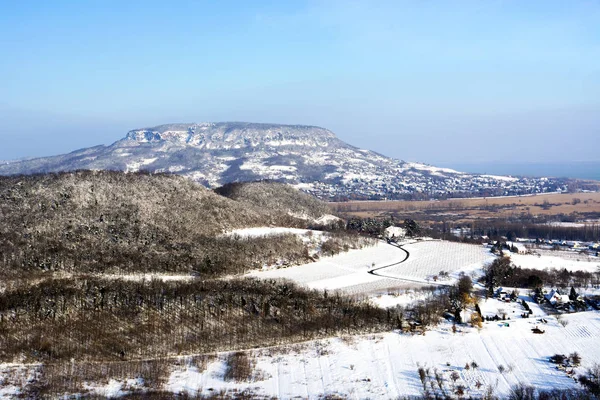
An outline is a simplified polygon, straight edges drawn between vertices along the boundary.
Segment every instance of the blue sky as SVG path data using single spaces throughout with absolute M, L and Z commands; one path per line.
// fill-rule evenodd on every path
M 482 1 L 188 1 L 0 1 L 0 159 L 50 155 L 99 144 L 109 144 L 121 138 L 130 129 L 172 122 L 229 121 L 271 122 L 320 125 L 333 130 L 344 141 L 397 158 L 433 163 L 497 161 L 600 160 L 600 1 Z

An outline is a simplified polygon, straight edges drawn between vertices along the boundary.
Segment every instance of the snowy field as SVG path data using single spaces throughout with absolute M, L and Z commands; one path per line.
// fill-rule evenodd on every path
M 294 234 L 302 237 L 306 237 L 310 235 L 315 235 L 319 236 L 324 235 L 322 231 L 295 228 L 277 227 L 255 227 L 253 228 L 246 228 L 233 230 L 223 235 L 224 236 L 247 238 L 270 236 L 274 236 L 286 234 Z
M 316 262 L 287 268 L 268 271 L 256 271 L 248 275 L 263 279 L 275 279 L 282 278 L 289 279 L 299 284 L 317 289 L 342 289 L 362 285 L 369 287 L 370 282 L 386 282 L 392 285 L 397 282 L 367 273 L 370 269 L 403 261 L 407 254 L 395 247 L 382 242 L 378 242 L 374 246 L 356 250 L 352 250 L 330 257 L 325 257 Z
M 577 257 L 577 254 L 567 254 L 568 258 L 564 257 L 547 255 L 535 255 L 511 253 L 510 257 L 514 264 L 523 268 L 535 269 L 539 270 L 548 269 L 566 269 L 570 271 L 575 271 L 580 270 L 590 272 L 596 272 L 600 266 L 600 259 L 584 256 Z M 566 253 L 564 252 L 556 252 L 559 253 Z
M 341 254 L 331 257 L 324 258 L 317 262 L 288 268 L 268 271 L 256 271 L 248 275 L 264 279 L 284 278 L 314 289 L 339 290 L 347 294 L 368 294 L 381 291 L 425 285 L 434 283 L 432 278 L 441 271 L 448 272 L 451 279 L 443 282 L 439 279 L 437 283 L 453 283 L 460 271 L 472 272 L 479 269 L 494 258 L 489 251 L 481 246 L 441 241 L 412 242 L 404 245 L 402 249 L 380 241 L 374 246 Z M 375 269 L 376 276 L 368 272 Z
M 235 397 L 236 393 L 245 392 L 259 398 L 289 398 L 318 399 L 327 396 L 357 399 L 390 399 L 408 396 L 423 396 L 423 385 L 417 370 L 421 367 L 430 372 L 429 388 L 432 382 L 436 396 L 452 395 L 457 387 L 464 387 L 464 397 L 481 398 L 490 387 L 499 398 L 507 397 L 512 387 L 518 384 L 530 385 L 540 390 L 581 388 L 567 373 L 548 361 L 552 355 L 579 352 L 583 363 L 573 371 L 578 376 L 600 359 L 598 340 L 600 329 L 600 312 L 594 311 L 561 315 L 561 323 L 533 302 L 522 288 L 520 299 L 527 301 L 532 311 L 530 318 L 521 318 L 525 310 L 520 303 L 505 303 L 493 298 L 479 302 L 483 316 L 506 315 L 506 321 L 484 322 L 481 329 L 460 325 L 454 334 L 451 323 L 445 322 L 423 334 L 391 332 L 373 335 L 363 335 L 317 340 L 296 344 L 248 350 L 246 354 L 255 363 L 253 377 L 248 381 L 225 381 L 228 353 L 210 354 L 202 364 L 187 357 L 174 357 L 163 389 L 175 393 L 206 396 L 222 393 Z M 420 284 L 433 283 L 432 276 L 444 270 L 450 277 L 441 284 L 452 284 L 461 272 L 480 274 L 482 266 L 495 258 L 482 246 L 431 240 L 405 243 L 402 249 L 381 241 L 374 246 L 325 258 L 315 263 L 273 270 L 255 271 L 248 275 L 266 279 L 286 278 L 311 288 L 334 290 L 355 294 L 371 294 L 380 291 L 369 300 L 382 307 L 389 307 L 425 299 L 429 293 L 406 288 Z M 10 377 L 16 375 L 24 382 L 35 373 L 35 367 L 0 364 L 0 398 L 11 398 L 19 392 L 18 380 Z M 143 387 L 142 382 L 132 378 L 122 381 L 112 380 L 103 386 L 95 382 L 84 386 L 96 394 L 110 397 L 124 395 L 129 389 Z M 248 236 L 283 233 L 274 227 L 235 233 Z M 548 256 L 513 255 L 513 261 L 519 266 L 519 260 L 547 260 Z M 310 238 L 314 234 L 303 231 L 293 233 Z M 534 326 L 542 329 L 544 334 L 533 334 Z M 436 372 L 443 382 L 440 389 L 435 378 Z M 368 274 L 374 269 L 385 277 Z M 469 320 L 469 311 L 464 311 L 463 320 Z M 562 260 L 575 263 L 580 270 L 582 262 Z
M 479 271 L 486 264 L 492 262 L 495 256 L 491 254 L 487 248 L 478 245 L 466 244 L 435 240 L 437 241 L 427 241 L 408 244 L 402 247 L 411 254 L 405 262 L 380 272 L 388 276 L 409 281 L 424 282 L 428 283 L 442 271 L 446 272 L 452 277 L 457 278 L 459 272 L 471 273 Z
M 204 363 L 193 362 L 187 357 L 175 358 L 164 389 L 172 392 L 206 396 L 223 392 L 235 396 L 235 392 L 248 391 L 256 397 L 296 398 L 317 399 L 328 395 L 356 399 L 389 399 L 405 396 L 420 396 L 424 392 L 418 372 L 419 366 L 429 370 L 433 379 L 436 370 L 443 380 L 443 386 L 449 395 L 454 387 L 463 386 L 466 397 L 481 397 L 490 386 L 501 399 L 508 395 L 512 386 L 521 383 L 533 386 L 541 390 L 579 388 L 578 384 L 563 371 L 547 360 L 551 355 L 578 352 L 582 358 L 582 365 L 574 370 L 577 376 L 600 359 L 600 347 L 597 342 L 600 325 L 600 313 L 593 311 L 561 316 L 568 323 L 564 327 L 534 304 L 529 303 L 534 313 L 531 318 L 523 319 L 514 315 L 522 311 L 518 303 L 503 304 L 494 298 L 481 304 L 483 314 L 496 313 L 498 308 L 507 311 L 511 317 L 507 327 L 504 322 L 485 322 L 482 329 L 460 327 L 456 333 L 452 332 L 450 323 L 445 323 L 421 336 L 395 332 L 311 341 L 298 344 L 250 350 L 245 353 L 255 362 L 254 377 L 248 382 L 224 381 L 227 353 L 214 354 Z M 0 398 L 10 398 L 18 393 L 20 387 L 10 382 L 9 375 L 32 376 L 33 369 L 0 363 L 0 380 L 7 378 L 0 387 Z M 99 395 L 112 396 L 125 394 L 128 388 L 141 387 L 141 383 L 132 378 L 121 382 L 112 380 L 107 385 L 89 384 L 84 385 Z M 538 326 L 546 332 L 540 335 L 532 333 L 531 328 Z M 475 362 L 478 367 L 465 367 Z M 451 378 L 455 371 L 456 382 Z M 543 317 L 547 323 L 538 322 Z
M 446 390 L 451 394 L 453 386 L 464 385 L 466 396 L 480 397 L 491 386 L 496 394 L 506 398 L 512 386 L 522 383 L 544 390 L 577 388 L 578 384 L 563 371 L 547 361 L 555 353 L 568 354 L 577 351 L 582 357 L 582 365 L 574 372 L 581 373 L 594 362 L 600 360 L 600 348 L 597 344 L 597 334 L 600 330 L 600 312 L 588 312 L 563 316 L 569 324 L 564 328 L 552 317 L 544 316 L 548 323 L 543 325 L 546 334 L 538 335 L 532 333 L 531 328 L 539 324 L 535 318 L 512 320 L 508 327 L 496 322 L 486 322 L 480 331 L 474 328 L 464 328 L 456 333 L 452 333 L 450 324 L 445 324 L 423 335 L 391 333 L 314 341 L 298 345 L 249 351 L 248 355 L 256 360 L 256 371 L 260 377 L 245 383 L 225 382 L 223 376 L 226 366 L 223 355 L 219 355 L 208 364 L 205 370 L 183 365 L 172 372 L 166 388 L 174 393 L 184 392 L 206 395 L 221 391 L 248 390 L 259 396 L 282 398 L 299 398 L 316 399 L 330 394 L 355 399 L 388 399 L 403 396 L 418 396 L 424 394 L 417 368 L 429 368 L 432 375 L 436 369 L 443 377 Z M 458 373 L 455 384 L 450 377 L 453 372 Z M 465 368 L 466 364 L 477 363 L 477 368 Z

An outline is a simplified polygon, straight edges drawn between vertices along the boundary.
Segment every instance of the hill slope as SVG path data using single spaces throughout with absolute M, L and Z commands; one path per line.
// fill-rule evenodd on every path
M 341 141 L 329 130 L 312 126 L 244 123 L 227 123 L 173 124 L 130 131 L 125 138 L 109 146 L 100 146 L 79 150 L 65 155 L 21 161 L 7 162 L 0 166 L 0 174 L 4 175 L 61 171 L 83 169 L 103 169 L 129 171 L 147 170 L 155 172 L 171 172 L 183 175 L 206 186 L 214 188 L 231 182 L 249 181 L 267 179 L 290 183 L 321 198 L 406 198 L 423 197 L 512 195 L 549 192 L 567 189 L 568 180 L 503 177 L 462 173 L 454 170 L 395 160 L 368 150 L 362 150 Z
M 251 204 L 263 210 L 272 212 L 283 211 L 295 217 L 311 221 L 318 221 L 332 212 L 326 204 L 312 196 L 298 191 L 291 186 L 285 184 L 274 182 L 266 182 L 229 183 L 219 188 L 215 189 L 216 193 L 234 200 Z
M 219 234 L 233 229 L 261 226 L 307 227 L 308 221 L 289 215 L 301 211 L 291 199 L 286 210 L 228 199 L 189 180 L 175 175 L 156 175 L 102 171 L 80 171 L 71 173 L 8 177 L 0 178 L 0 274 L 17 274 L 21 271 L 120 272 L 201 272 L 210 275 L 241 271 L 256 264 L 261 265 L 271 253 L 290 260 L 304 255 L 304 248 L 300 240 L 293 236 L 274 239 L 258 238 L 252 241 L 236 241 Z M 286 196 L 293 197 L 293 193 L 286 191 Z M 295 191 L 304 200 L 305 195 Z

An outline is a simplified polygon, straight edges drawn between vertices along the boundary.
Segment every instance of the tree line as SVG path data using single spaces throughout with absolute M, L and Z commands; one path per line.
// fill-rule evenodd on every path
M 216 280 L 195 280 L 187 282 L 166 282 L 157 280 L 146 282 L 111 280 L 88 277 L 80 279 L 49 279 L 34 285 L 18 285 L 8 288 L 0 294 L 0 359 L 6 362 L 23 355 L 29 360 L 58 361 L 74 358 L 78 360 L 102 360 L 137 359 L 171 354 L 202 353 L 211 351 L 280 344 L 339 334 L 387 330 L 397 326 L 397 314 L 374 306 L 369 303 L 332 293 L 305 290 L 287 282 L 265 281 L 250 279 Z

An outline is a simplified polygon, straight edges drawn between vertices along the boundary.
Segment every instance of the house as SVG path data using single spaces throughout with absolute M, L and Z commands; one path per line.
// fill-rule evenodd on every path
M 497 289 L 496 294 L 499 300 L 502 301 L 509 302 L 510 300 L 510 294 L 506 292 L 504 288 L 501 287 Z
M 393 241 L 397 240 L 402 239 L 406 236 L 406 229 L 399 227 L 391 226 L 387 228 L 386 228 L 384 232 L 384 238 L 385 238 L 389 241 Z
M 551 291 L 544 296 L 546 300 L 548 300 L 549 303 L 553 305 L 568 304 L 570 301 L 569 297 L 570 296 L 561 294 L 559 290 L 557 289 L 552 289 Z
M 522 243 L 508 242 L 507 241 L 507 245 L 511 251 L 516 253 L 519 254 L 526 254 L 528 251 L 526 247 Z

